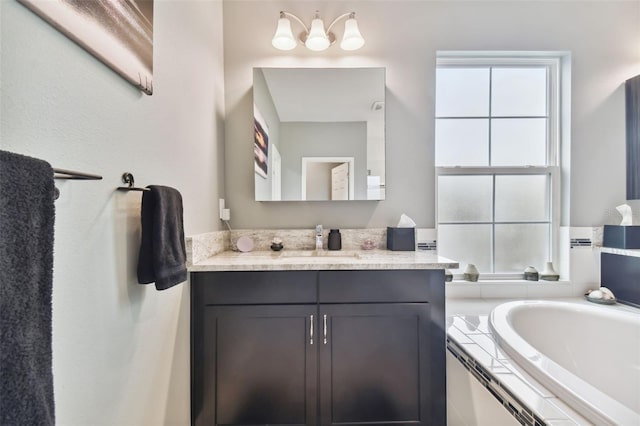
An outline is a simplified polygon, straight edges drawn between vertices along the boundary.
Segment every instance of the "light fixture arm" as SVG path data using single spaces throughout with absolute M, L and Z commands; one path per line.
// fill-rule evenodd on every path
M 288 16 L 295 19 L 295 20 L 301 24 L 304 29 L 305 33 L 307 34 L 309 33 L 309 29 L 306 25 L 300 18 L 293 14 L 289 12 L 284 11 L 280 11 L 280 18 L 285 18 L 283 17 Z
M 350 18 L 354 18 L 355 16 L 355 12 L 348 12 L 339 16 L 333 20 L 327 28 L 326 33 L 329 34 L 333 26 L 339 21 L 343 18 L 344 18 L 348 16 Z

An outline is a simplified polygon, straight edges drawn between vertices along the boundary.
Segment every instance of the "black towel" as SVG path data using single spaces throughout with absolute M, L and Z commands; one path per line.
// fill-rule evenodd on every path
M 48 162 L 0 150 L 0 426 L 29 425 L 55 425 L 55 417 L 52 366 L 52 287 L 54 213 L 54 193 L 53 170 Z
M 176 189 L 164 186 L 150 185 L 149 190 L 143 193 L 141 218 L 142 222 L 142 234 L 138 264 L 138 281 L 141 285 L 155 282 L 156 290 L 164 290 L 187 280 L 185 239 L 184 238 L 182 197 Z

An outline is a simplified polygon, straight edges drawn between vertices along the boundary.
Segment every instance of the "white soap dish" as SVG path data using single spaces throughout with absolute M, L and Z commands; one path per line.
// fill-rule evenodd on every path
M 589 301 L 594 303 L 606 305 L 611 305 L 616 303 L 616 299 L 613 293 L 608 288 L 604 287 L 600 287 L 599 289 L 589 291 L 585 294 L 585 298 Z
M 585 299 L 588 301 L 599 304 L 608 305 L 612 305 L 617 303 L 616 298 L 612 299 L 592 298 L 588 296 L 590 295 L 585 295 Z

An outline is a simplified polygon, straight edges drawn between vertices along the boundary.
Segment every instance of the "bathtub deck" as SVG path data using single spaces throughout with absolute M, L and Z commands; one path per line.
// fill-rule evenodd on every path
M 497 305 L 510 301 L 512 299 L 447 299 L 446 309 L 447 321 L 447 348 L 483 386 L 522 424 L 531 426 L 546 425 L 558 426 L 591 425 L 593 424 L 572 409 L 513 362 L 509 356 L 503 352 L 493 338 L 489 329 L 488 318 L 490 311 Z M 589 304 L 584 299 L 579 298 L 552 299 Z M 634 309 L 626 306 L 616 306 L 615 309 Z

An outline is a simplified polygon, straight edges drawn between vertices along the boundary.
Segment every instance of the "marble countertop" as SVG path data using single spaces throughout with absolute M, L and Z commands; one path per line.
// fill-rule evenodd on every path
M 279 252 L 269 251 L 255 251 L 244 253 L 232 251 L 225 251 L 197 262 L 189 266 L 189 272 L 224 271 L 318 270 L 382 270 L 431 269 L 458 268 L 458 263 L 453 260 L 439 256 L 429 251 L 399 251 L 377 250 L 345 250 L 337 251 L 319 250 L 283 250 Z
M 627 256 L 640 257 L 640 249 L 624 249 L 605 247 L 601 247 L 600 249 L 603 253 L 607 253 Z

